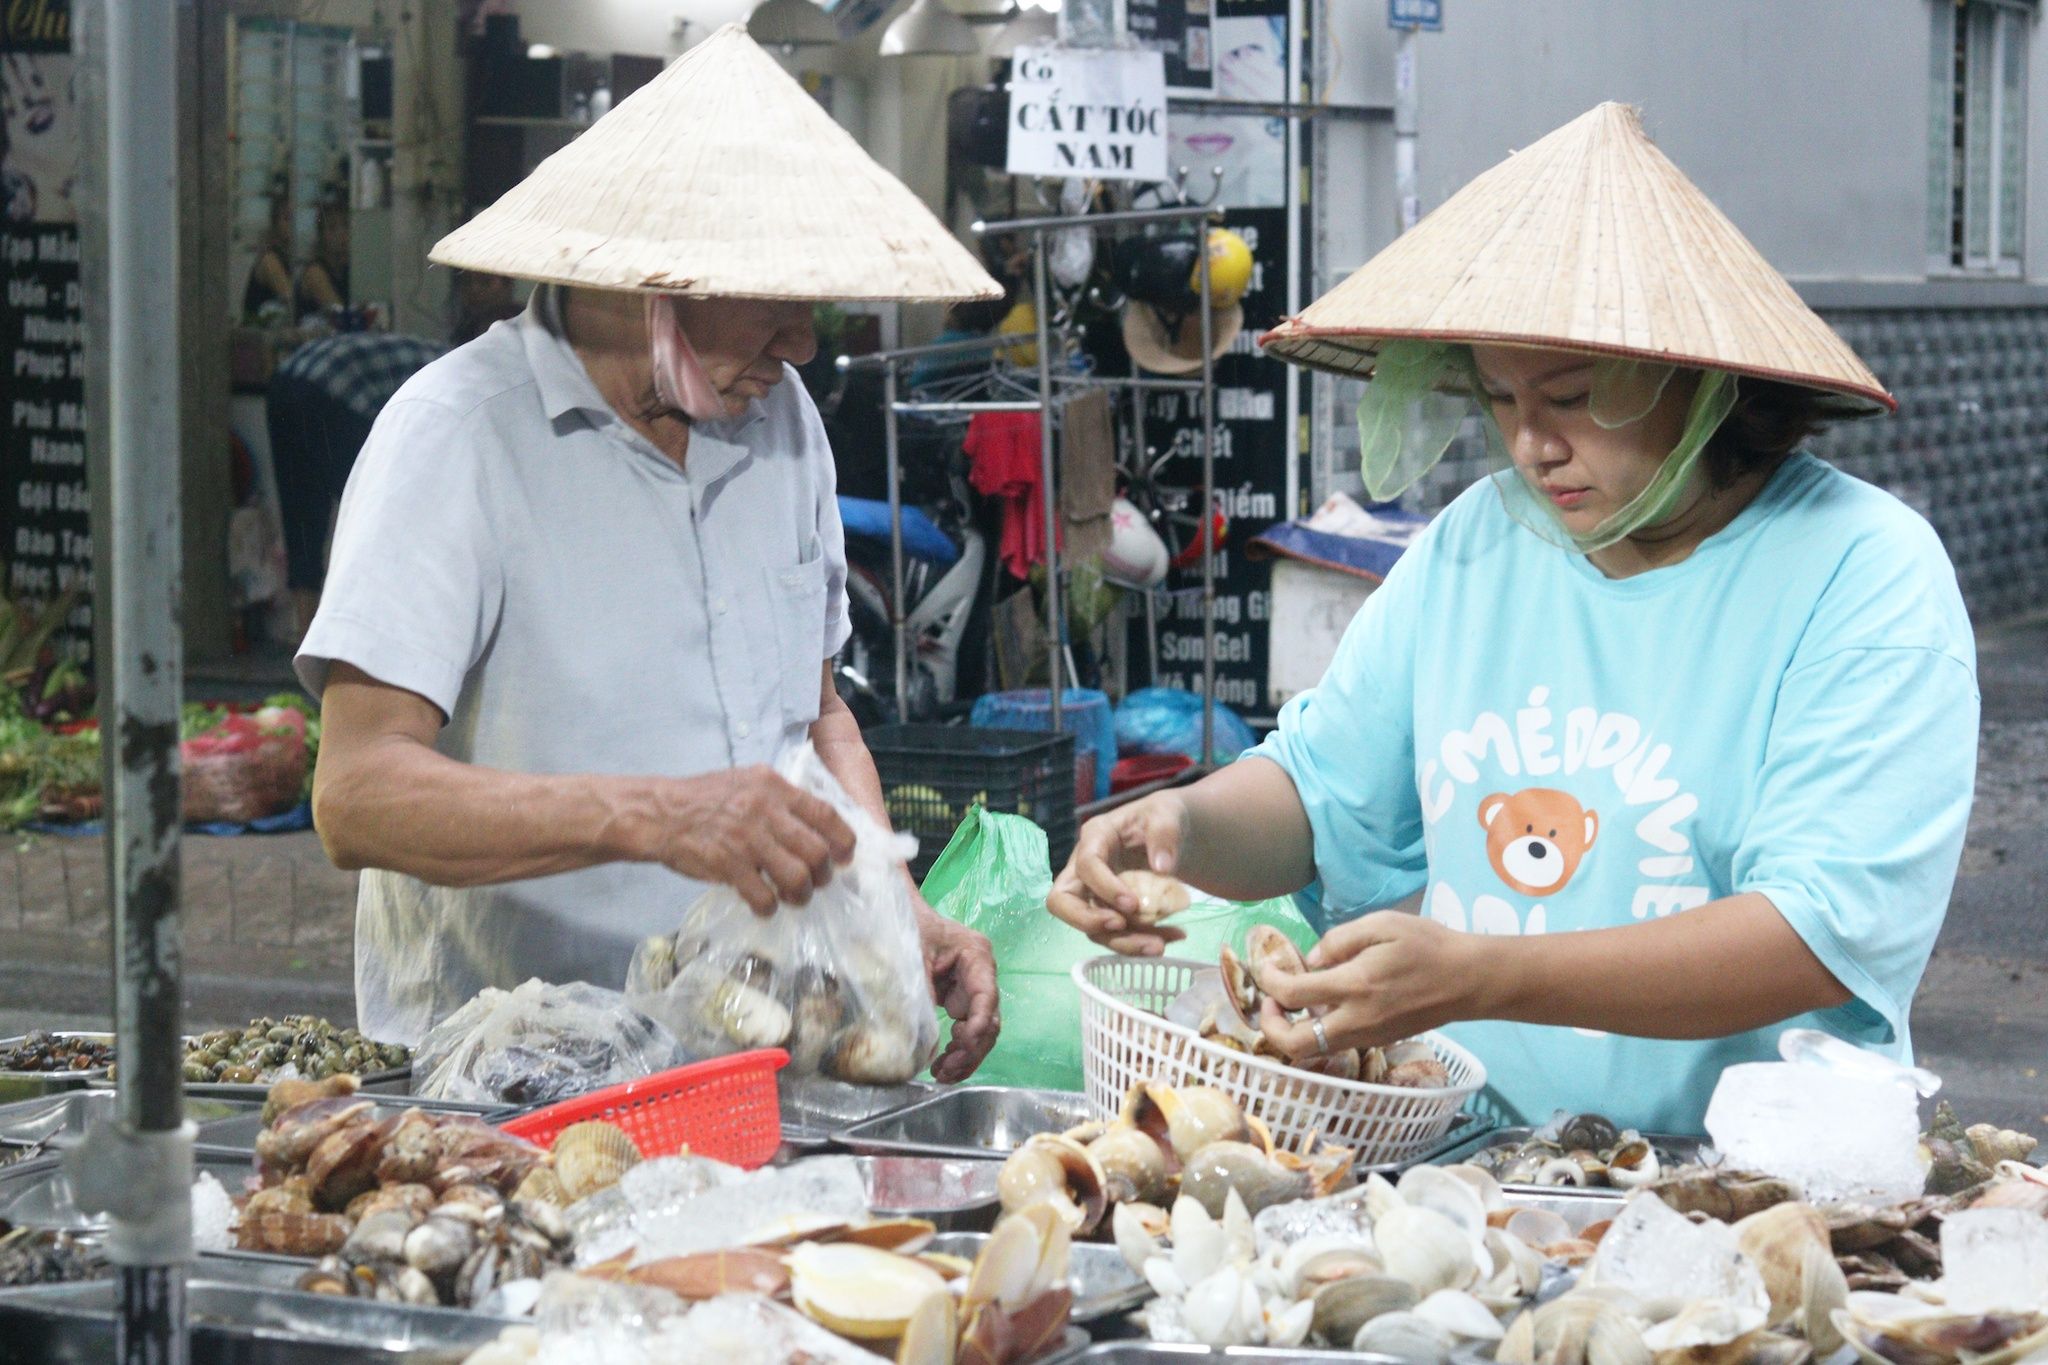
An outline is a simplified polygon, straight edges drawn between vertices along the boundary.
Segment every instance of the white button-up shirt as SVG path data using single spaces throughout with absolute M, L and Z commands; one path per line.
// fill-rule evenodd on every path
M 342 503 L 321 605 L 296 662 L 300 677 L 317 696 L 335 659 L 429 699 L 449 718 L 436 747 L 458 761 L 528 773 L 693 774 L 772 761 L 784 745 L 804 738 L 820 710 L 820 666 L 846 642 L 845 565 L 832 459 L 820 421 L 794 370 L 737 421 L 695 424 L 681 469 L 610 410 L 560 331 L 552 291 L 540 289 L 527 312 L 423 369 L 386 406 L 357 460 Z M 387 870 L 363 874 L 356 921 L 356 979 L 359 1026 L 380 1039 L 411 1042 L 485 986 L 509 988 L 530 977 L 619 987 L 636 942 L 673 928 L 703 887 L 654 864 L 612 864 L 544 878 L 468 889 L 435 887 Z

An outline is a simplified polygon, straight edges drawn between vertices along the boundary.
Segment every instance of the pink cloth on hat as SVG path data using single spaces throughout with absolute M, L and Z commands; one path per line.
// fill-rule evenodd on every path
M 657 400 L 666 407 L 682 411 L 694 421 L 718 421 L 729 415 L 724 400 L 710 381 L 682 327 L 674 297 L 657 295 L 647 298 L 647 312 L 654 386 Z

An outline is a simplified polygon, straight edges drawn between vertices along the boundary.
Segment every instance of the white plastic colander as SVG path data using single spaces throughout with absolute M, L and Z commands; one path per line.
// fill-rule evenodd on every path
M 1169 1004 L 1214 965 L 1178 959 L 1106 955 L 1075 963 L 1070 972 L 1080 992 L 1085 1091 L 1091 1107 L 1105 1119 L 1117 1113 L 1131 1084 L 1210 1085 L 1230 1094 L 1246 1112 L 1266 1122 L 1277 1145 L 1304 1155 L 1322 1141 L 1356 1148 L 1356 1168 L 1398 1163 L 1417 1156 L 1447 1133 L 1465 1099 L 1485 1085 L 1485 1066 L 1466 1049 L 1434 1032 L 1420 1035 L 1450 1073 L 1448 1086 L 1420 1090 L 1317 1076 L 1203 1040 L 1195 1031 L 1163 1018 Z

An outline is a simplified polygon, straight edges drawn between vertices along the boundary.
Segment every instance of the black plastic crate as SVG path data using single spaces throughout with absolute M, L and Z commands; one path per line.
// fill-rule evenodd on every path
M 1047 832 L 1052 870 L 1058 872 L 1071 852 L 1076 836 L 1074 756 L 1073 734 L 913 723 L 871 727 L 864 736 L 877 767 L 889 815 L 895 828 L 919 838 L 919 851 L 910 868 L 921 882 L 972 805 L 980 804 L 991 811 L 1024 815 Z

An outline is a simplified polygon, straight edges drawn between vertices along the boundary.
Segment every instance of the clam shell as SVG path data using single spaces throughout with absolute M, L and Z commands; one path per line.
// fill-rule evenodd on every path
M 1437 1324 L 1457 1339 L 1496 1341 L 1503 1337 L 1504 1330 L 1492 1311 L 1471 1294 L 1458 1290 L 1439 1290 L 1423 1299 L 1414 1310 L 1417 1315 Z
M 1191 903 L 1191 894 L 1188 887 L 1176 878 L 1146 869 L 1135 869 L 1118 874 L 1119 878 L 1138 900 L 1138 908 L 1127 917 L 1133 925 L 1151 926 L 1188 908 Z
M 1380 1274 L 1365 1274 L 1323 1285 L 1310 1296 L 1314 1306 L 1312 1328 L 1317 1336 L 1330 1343 L 1349 1343 L 1367 1322 L 1383 1314 L 1413 1309 L 1421 1298 L 1407 1281 Z
M 1506 1221 L 1503 1230 L 1510 1235 L 1537 1249 L 1571 1239 L 1574 1234 L 1567 1220 L 1550 1209 L 1524 1208 L 1514 1211 Z
M 1365 1323 L 1350 1344 L 1354 1351 L 1373 1352 L 1394 1356 L 1412 1365 L 1446 1365 L 1456 1342 L 1444 1328 L 1412 1311 L 1383 1314 Z
M 1776 1325 L 1792 1321 L 1799 1313 L 1803 1304 L 1808 1248 L 1831 1249 L 1826 1221 L 1816 1210 L 1802 1203 L 1787 1202 L 1745 1217 L 1734 1226 L 1737 1245 L 1761 1275 L 1769 1300 L 1769 1324 Z
M 1442 1214 L 1463 1229 L 1475 1243 L 1482 1241 L 1488 1225 L 1487 1210 L 1480 1192 L 1458 1176 L 1440 1167 L 1419 1164 L 1402 1173 L 1396 1185 L 1397 1191 L 1409 1206 L 1431 1209 Z
M 804 1245 L 795 1248 L 786 1256 L 792 1297 L 798 1310 L 836 1333 L 860 1340 L 879 1341 L 900 1337 L 923 1302 L 933 1293 L 946 1294 L 945 1281 L 935 1270 L 913 1258 L 852 1244 Z
M 1499 1182 L 1493 1174 L 1484 1168 L 1466 1162 L 1438 1168 L 1445 1173 L 1470 1185 L 1480 1198 L 1483 1209 L 1489 1214 L 1509 1207 Z
M 957 1309 L 952 1295 L 946 1291 L 928 1295 L 911 1314 L 899 1343 L 896 1359 L 899 1365 L 953 1365 L 959 1330 Z
M 1471 1284 L 1480 1271 L 1471 1234 L 1439 1211 L 1405 1205 L 1392 1209 L 1373 1226 L 1374 1243 L 1390 1275 L 1407 1281 L 1423 1296 L 1440 1289 L 1462 1289 Z
M 657 1259 L 633 1268 L 623 1276 L 627 1281 L 664 1289 L 686 1300 L 703 1300 L 727 1293 L 754 1293 L 773 1297 L 788 1286 L 790 1277 L 780 1258 L 766 1251 L 749 1248 L 736 1248 Z
M 616 1125 L 599 1121 L 575 1123 L 559 1133 L 553 1148 L 555 1175 L 571 1203 L 616 1183 L 627 1170 L 640 1162 L 642 1155 L 633 1140 Z

